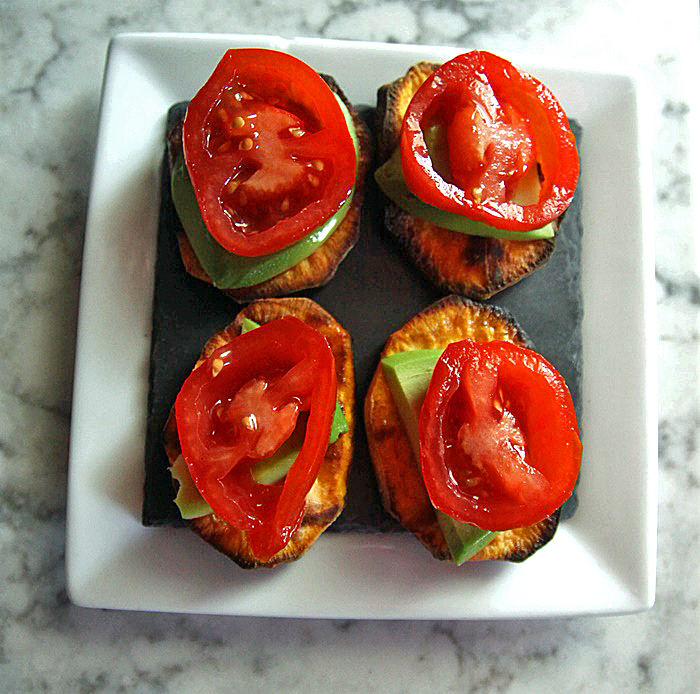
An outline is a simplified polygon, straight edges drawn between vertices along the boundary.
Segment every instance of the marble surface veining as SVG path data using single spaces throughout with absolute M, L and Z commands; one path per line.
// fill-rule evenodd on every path
M 675 0 L 662 3 L 620 1 L 396 0 L 310 0 L 292 5 L 285 0 L 127 0 L 122 3 L 2 0 L 0 10 L 0 159 L 3 176 L 0 212 L 0 518 L 0 692 L 263 692 L 267 691 L 476 692 L 699 692 L 700 594 L 698 515 L 700 504 L 698 377 L 700 284 L 698 277 L 697 219 L 693 216 L 693 178 L 698 172 L 696 77 L 698 32 L 697 3 Z M 555 58 L 639 67 L 649 88 L 648 124 L 653 142 L 654 203 L 659 363 L 659 537 L 657 602 L 651 611 L 629 616 L 496 623 L 319 621 L 161 615 L 81 609 L 66 600 L 64 564 L 67 457 L 81 251 L 97 124 L 103 62 L 109 38 L 121 31 L 187 31 L 251 33 L 465 46 L 504 52 L 534 52 Z

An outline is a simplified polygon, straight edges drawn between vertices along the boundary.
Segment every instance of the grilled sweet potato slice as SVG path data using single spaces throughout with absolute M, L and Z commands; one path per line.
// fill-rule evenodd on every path
M 357 111 L 351 105 L 334 79 L 326 75 L 321 75 L 329 86 L 343 102 L 351 114 L 358 138 L 359 146 L 357 173 L 354 196 L 345 218 L 328 240 L 305 259 L 286 271 L 262 283 L 237 289 L 221 290 L 236 301 L 246 302 L 252 299 L 288 295 L 305 289 L 322 286 L 332 279 L 339 265 L 356 243 L 358 238 L 361 210 L 364 197 L 365 178 L 372 155 L 372 143 L 369 130 Z M 211 280 L 201 265 L 183 229 L 178 226 L 177 233 L 178 245 L 185 270 L 194 277 L 211 284 Z M 185 113 L 183 108 L 182 120 L 172 127 L 167 135 L 168 157 L 171 167 L 182 148 L 182 123 Z
M 385 223 L 390 232 L 397 238 L 418 268 L 441 290 L 460 294 L 477 299 L 485 299 L 521 280 L 546 262 L 554 250 L 556 238 L 528 241 L 513 241 L 473 236 L 441 228 L 411 215 L 398 207 L 390 200 L 386 198 Z M 377 109 L 378 157 L 380 166 L 388 160 L 398 145 L 403 118 L 412 97 L 425 80 L 438 68 L 437 64 L 422 62 L 411 67 L 405 76 L 379 88 Z M 553 225 L 558 229 L 558 221 Z
M 376 370 L 365 400 L 364 417 L 370 453 L 385 509 L 411 532 L 439 559 L 450 559 L 450 554 L 425 487 L 422 475 L 380 363 Z M 480 341 L 506 340 L 529 348 L 529 340 L 509 314 L 498 308 L 453 295 L 440 300 L 419 313 L 388 339 L 380 357 L 411 350 L 444 348 L 450 343 L 465 339 Z M 559 511 L 546 519 L 531 526 L 502 532 L 470 561 L 492 559 L 522 561 L 552 538 L 558 524 Z
M 286 315 L 293 315 L 323 334 L 329 342 L 335 358 L 337 381 L 337 396 L 350 429 L 329 447 L 320 469 L 318 477 L 308 494 L 302 523 L 285 548 L 264 563 L 255 558 L 251 552 L 246 533 L 231 526 L 212 514 L 189 521 L 193 531 L 244 568 L 268 567 L 297 559 L 306 552 L 321 534 L 340 514 L 344 506 L 347 475 L 353 452 L 352 438 L 354 414 L 354 376 L 352 350 L 350 336 L 330 314 L 310 299 L 302 298 L 261 299 L 246 306 L 229 326 L 208 341 L 196 366 L 217 348 L 240 334 L 242 321 L 245 316 L 261 325 Z M 164 444 L 171 466 L 181 454 L 174 414 L 172 410 L 164 431 Z

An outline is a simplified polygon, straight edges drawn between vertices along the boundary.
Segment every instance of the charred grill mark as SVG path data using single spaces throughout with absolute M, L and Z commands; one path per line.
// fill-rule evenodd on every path
M 463 259 L 466 265 L 470 267 L 480 266 L 486 257 L 489 239 L 481 237 L 471 237 L 465 245 L 463 255 Z
M 305 315 L 303 319 L 306 324 L 311 327 L 322 332 L 326 333 L 328 331 L 321 330 L 321 328 L 327 327 L 329 322 L 327 317 L 323 315 L 315 313 L 310 313 Z
M 399 434 L 403 434 L 402 428 L 403 427 L 391 424 L 382 426 L 378 426 L 372 430 L 372 435 L 376 443 L 379 445 L 386 441 L 390 441 Z
M 496 287 L 502 287 L 505 283 L 504 277 L 501 270 L 502 266 L 501 262 L 504 257 L 504 251 L 502 242 L 498 242 L 494 239 L 486 239 L 492 243 L 486 244 L 485 270 L 487 286 Z
M 526 541 L 521 540 L 517 542 L 517 547 L 503 558 L 507 560 L 518 563 L 523 561 L 550 541 L 555 534 L 559 522 L 560 510 L 556 510 L 555 513 L 540 522 L 537 526 L 538 532 Z
M 335 520 L 342 510 L 342 506 L 337 504 L 323 508 L 318 511 L 311 509 L 307 506 L 302 522 L 301 527 L 313 526 L 322 527 L 324 528 Z

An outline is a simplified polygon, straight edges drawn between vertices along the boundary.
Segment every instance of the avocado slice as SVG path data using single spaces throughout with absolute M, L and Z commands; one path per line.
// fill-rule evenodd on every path
M 241 321 L 241 334 L 244 334 L 253 330 L 260 327 L 260 324 L 259 324 L 246 316 L 244 316 Z
M 555 235 L 554 228 L 551 222 L 541 229 L 524 232 L 513 232 L 494 228 L 431 206 L 419 199 L 409 188 L 404 179 L 402 170 L 400 150 L 397 148 L 389 159 L 375 171 L 375 180 L 386 196 L 392 200 L 396 205 L 413 216 L 417 217 L 438 227 L 476 236 L 491 237 L 505 240 L 528 241 L 550 238 Z
M 307 236 L 288 247 L 272 254 L 253 258 L 238 256 L 229 252 L 218 244 L 210 235 L 201 217 L 198 202 L 182 154 L 180 154 L 173 165 L 171 176 L 171 192 L 174 205 L 186 235 L 202 267 L 217 289 L 237 289 L 252 286 L 268 280 L 284 272 L 309 256 L 327 240 L 340 225 L 350 208 L 354 194 L 354 190 L 335 214 Z M 359 140 L 350 114 L 342 101 L 338 100 L 359 158 Z
M 417 217 L 438 227 L 476 236 L 491 237 L 505 240 L 528 241 L 550 238 L 556 235 L 552 222 L 539 229 L 526 232 L 514 232 L 498 229 L 434 207 L 420 200 L 409 188 L 404 180 L 400 147 L 397 147 L 390 158 L 375 171 L 375 179 L 382 190 L 396 205 L 413 216 Z M 426 142 L 435 170 L 445 178 L 447 169 L 442 128 L 434 126 L 424 132 Z M 515 200 L 524 205 L 537 198 L 539 191 L 539 180 L 535 166 L 530 175 L 525 177 L 515 195 Z
M 299 420 L 293 433 L 271 457 L 255 464 L 252 469 L 253 478 L 260 484 L 270 485 L 275 484 L 282 480 L 290 470 L 301 450 L 306 430 L 306 416 Z M 336 403 L 330 434 L 329 445 L 335 443 L 340 435 L 347 432 L 349 428 L 340 404 Z
M 422 404 L 436 364 L 444 350 L 418 350 L 401 352 L 384 357 L 381 361 L 382 367 L 417 461 L 420 462 L 419 423 L 420 408 Z M 440 511 L 436 511 L 438 522 L 442 530 L 455 565 L 459 566 L 476 554 L 493 540 L 496 533 L 483 530 L 469 524 L 459 523 Z
M 429 349 L 401 352 L 385 357 L 381 361 L 384 373 L 388 381 L 393 398 L 398 408 L 412 447 L 416 461 L 420 462 L 419 427 L 419 419 L 420 409 L 423 401 L 435 367 L 443 351 L 439 349 Z
M 207 515 L 212 513 L 212 509 L 203 498 L 193 482 L 183 455 L 181 453 L 169 469 L 171 475 L 178 483 L 178 489 L 176 497 L 174 501 L 178 507 L 181 517 L 185 520 L 189 520 Z
M 495 538 L 496 533 L 483 530 L 477 527 L 455 521 L 441 511 L 436 511 L 438 523 L 444 535 L 455 565 L 460 566 L 489 544 Z

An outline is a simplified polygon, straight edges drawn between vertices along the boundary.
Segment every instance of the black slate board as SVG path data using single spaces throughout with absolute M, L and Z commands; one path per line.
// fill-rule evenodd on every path
M 359 242 L 339 268 L 334 279 L 323 288 L 301 292 L 324 306 L 352 334 L 356 377 L 356 412 L 355 453 L 349 476 L 345 510 L 330 529 L 336 531 L 395 531 L 401 529 L 383 509 L 372 469 L 362 418 L 363 401 L 386 338 L 414 315 L 442 296 L 418 271 L 382 225 L 382 196 L 369 174 Z M 158 231 L 153 314 L 153 329 L 145 461 L 145 476 L 142 518 L 144 525 L 179 525 L 183 523 L 173 502 L 174 493 L 160 434 L 181 385 L 187 376 L 207 339 L 232 321 L 242 307 L 217 290 L 187 275 L 182 267 L 174 231 L 180 224 L 171 201 L 167 161 L 163 164 L 161 205 Z M 540 352 L 560 371 L 566 380 L 579 414 L 582 373 L 581 323 L 583 310 L 580 279 L 581 219 L 579 190 L 564 218 L 556 248 L 548 263 L 529 277 L 487 301 L 511 311 Z M 359 108 L 371 129 L 374 123 L 373 108 Z M 171 108 L 168 126 L 182 111 L 182 103 Z M 575 502 L 569 501 L 562 516 L 571 515 Z M 580 143 L 581 128 L 574 122 L 571 127 Z

